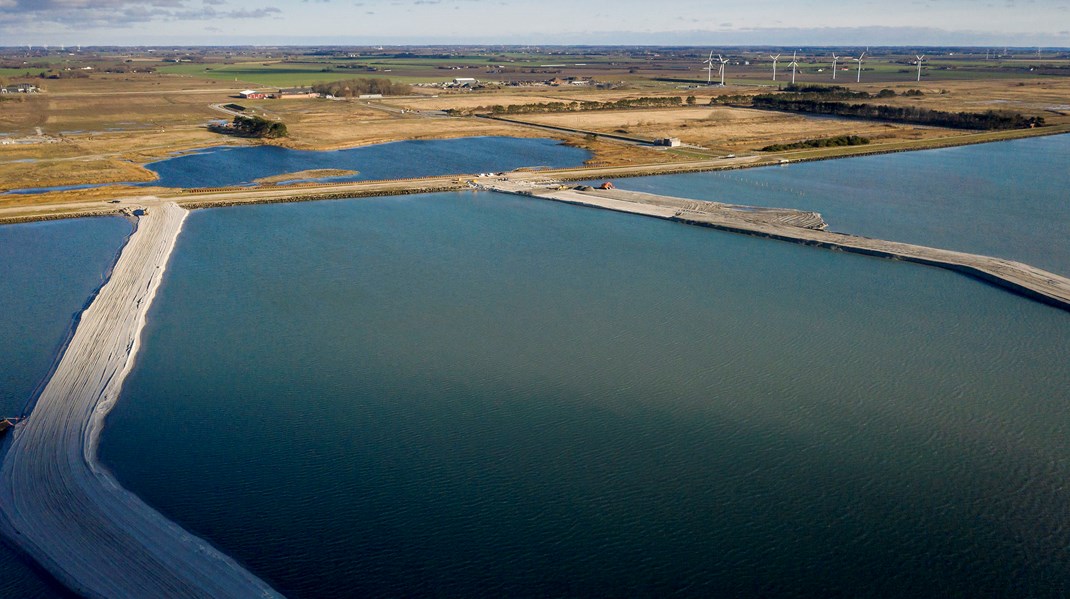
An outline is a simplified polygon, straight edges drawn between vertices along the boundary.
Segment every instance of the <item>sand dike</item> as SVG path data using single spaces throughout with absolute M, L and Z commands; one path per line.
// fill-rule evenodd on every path
M 137 226 L 120 255 L 109 280 L 82 315 L 69 344 L 30 415 L 8 435 L 0 471 L 0 529 L 9 540 L 74 591 L 90 597 L 279 597 L 271 587 L 203 540 L 177 526 L 120 485 L 97 461 L 97 445 L 105 416 L 118 397 L 124 379 L 132 366 L 146 316 L 188 211 L 172 203 L 156 207 L 139 216 Z

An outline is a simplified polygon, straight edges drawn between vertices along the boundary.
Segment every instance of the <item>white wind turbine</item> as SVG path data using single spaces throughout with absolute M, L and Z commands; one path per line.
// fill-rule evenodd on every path
M 720 67 L 719 72 L 721 81 L 720 82 L 721 87 L 725 87 L 725 68 L 728 60 L 723 58 L 718 53 L 718 59 L 720 63 Z
M 834 52 L 832 55 L 833 59 L 832 70 L 832 79 L 834 80 L 836 79 L 837 63 L 839 58 Z
M 773 61 L 773 76 L 772 80 L 776 82 L 776 72 L 777 62 L 781 55 L 781 54 L 775 55 L 777 56 L 770 55 L 770 57 Z
M 793 52 L 792 62 L 789 64 L 792 68 L 792 77 L 791 82 L 793 85 L 795 84 L 796 68 L 798 64 L 796 57 L 796 52 Z
M 917 63 L 917 81 L 920 82 L 921 75 L 922 63 L 926 55 L 916 55 Z
M 710 85 L 712 84 L 712 70 L 714 62 L 713 59 L 713 51 L 711 50 L 710 54 L 707 60 L 702 63 L 707 65 L 708 77 L 707 84 Z
M 852 60 L 856 61 L 858 64 L 857 77 L 856 82 L 860 82 L 860 75 L 864 56 L 866 52 L 864 52 L 857 58 Z

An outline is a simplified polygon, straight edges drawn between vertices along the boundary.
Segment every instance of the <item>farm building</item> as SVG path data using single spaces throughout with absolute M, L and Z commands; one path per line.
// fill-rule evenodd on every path
M 239 92 L 239 97 L 246 99 L 263 99 L 267 97 L 266 93 L 253 90 L 246 90 Z
M 315 98 L 320 96 L 310 88 L 282 88 L 276 93 L 271 95 L 272 98 L 279 99 L 310 98 Z
M 40 91 L 37 86 L 29 83 L 19 83 L 16 84 L 0 87 L 0 93 L 36 93 Z
M 461 87 L 473 87 L 479 82 L 474 78 L 455 78 L 453 81 L 453 85 Z

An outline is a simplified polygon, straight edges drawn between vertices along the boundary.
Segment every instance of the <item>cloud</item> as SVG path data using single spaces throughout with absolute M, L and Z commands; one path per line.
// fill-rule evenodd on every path
M 151 0 L 144 2 L 133 0 L 0 0 L 0 27 L 9 29 L 20 24 L 31 24 L 40 26 L 49 24 L 81 29 L 90 28 L 126 27 L 136 24 L 157 21 L 195 21 L 229 19 L 259 19 L 273 16 L 283 12 L 278 8 L 269 6 L 253 9 L 222 10 L 215 8 L 226 4 L 226 0 L 202 0 L 198 6 L 190 6 L 190 0 Z

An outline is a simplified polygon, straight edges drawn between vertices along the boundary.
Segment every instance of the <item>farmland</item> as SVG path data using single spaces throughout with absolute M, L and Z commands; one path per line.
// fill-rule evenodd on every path
M 0 102 L 0 186 L 8 189 L 116 182 L 152 181 L 154 175 L 142 165 L 174 153 L 221 144 L 272 143 L 300 149 L 334 149 L 399 140 L 495 135 L 555 137 L 594 151 L 593 165 L 674 162 L 750 152 L 769 146 L 854 134 L 871 140 L 865 151 L 918 148 L 983 140 L 954 130 L 869 121 L 826 118 L 717 105 L 721 96 L 746 96 L 774 91 L 792 78 L 782 58 L 777 81 L 773 82 L 769 48 L 725 48 L 727 87 L 707 86 L 703 64 L 708 48 L 592 48 L 525 51 L 515 48 L 247 48 L 91 49 L 78 52 L 0 50 L 0 80 L 5 84 L 27 82 L 42 87 L 42 93 L 5 95 Z M 1055 128 L 1070 126 L 1070 54 L 1050 52 L 1039 57 L 1019 50 L 987 60 L 982 52 L 966 49 L 930 50 L 919 83 L 912 53 L 883 49 L 866 56 L 859 84 L 854 63 L 840 62 L 835 83 L 872 94 L 890 87 L 896 95 L 869 102 L 953 112 L 1011 111 L 1043 119 Z M 377 99 L 236 99 L 241 89 L 272 90 L 374 76 L 413 86 L 409 95 Z M 494 106 L 613 102 L 641 97 L 677 97 L 680 108 L 583 111 L 517 115 L 525 123 L 558 127 L 554 131 L 468 116 Z M 207 123 L 234 118 L 219 107 L 240 102 L 241 114 L 284 122 L 290 136 L 268 142 L 209 133 Z M 794 77 L 799 84 L 833 83 L 829 49 L 803 51 Z M 620 134 L 642 139 L 678 137 L 686 147 L 665 150 L 600 138 L 600 134 Z M 845 156 L 861 150 L 854 148 L 819 148 L 792 155 Z M 453 86 L 454 78 L 476 79 L 476 85 Z

